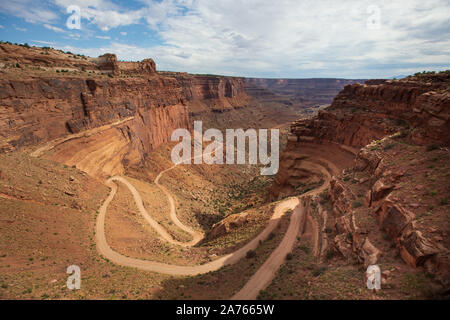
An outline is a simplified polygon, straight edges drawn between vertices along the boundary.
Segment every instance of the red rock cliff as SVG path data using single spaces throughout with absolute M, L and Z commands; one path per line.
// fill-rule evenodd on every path
M 168 141 L 173 130 L 177 128 L 189 128 L 188 108 L 185 104 L 182 90 L 175 79 L 157 76 L 146 78 L 112 79 L 48 78 L 37 78 L 26 80 L 0 80 L 0 122 L 1 150 L 12 150 L 26 146 L 36 145 L 74 134 L 122 121 L 120 126 L 108 129 L 120 134 L 122 143 L 116 146 L 122 151 L 122 158 L 132 162 L 142 161 L 148 153 L 156 147 Z M 105 157 L 117 155 L 118 150 L 112 149 L 107 152 Z M 105 144 L 101 137 L 97 137 L 98 148 Z M 63 158 L 64 162 L 69 159 Z
M 191 115 L 197 115 L 212 112 L 221 113 L 235 109 L 243 108 L 251 102 L 251 97 L 246 93 L 244 85 L 246 81 L 241 78 L 206 75 L 192 75 L 184 73 L 168 73 L 172 76 L 175 77 L 182 87 L 185 96 L 190 107 L 190 111 Z
M 318 117 L 311 120 L 301 120 L 292 126 L 292 132 L 299 140 L 320 142 L 325 141 L 332 141 L 356 147 L 362 147 L 389 134 L 396 132 L 404 128 L 413 128 L 410 135 L 411 140 L 415 143 L 424 145 L 434 143 L 446 145 L 450 145 L 450 95 L 449 91 L 450 75 L 446 73 L 435 75 L 427 75 L 420 78 L 414 77 L 398 81 L 387 81 L 380 84 L 355 84 L 347 86 L 336 96 L 331 107 L 319 113 Z

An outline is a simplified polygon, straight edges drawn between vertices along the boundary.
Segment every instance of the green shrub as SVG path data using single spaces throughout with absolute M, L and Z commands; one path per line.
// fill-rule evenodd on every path
M 361 201 L 355 200 L 354 202 L 353 200 L 352 207 L 356 209 L 357 208 L 361 207 L 363 205 Z
M 431 144 L 433 145 L 429 145 L 426 147 L 426 151 L 430 152 L 431 151 L 439 149 L 439 146 L 435 144 Z
M 301 250 L 307 254 L 310 252 L 310 248 L 308 246 L 304 245 L 303 245 L 299 247 Z
M 312 275 L 315 277 L 317 277 L 323 274 L 327 269 L 327 267 L 325 266 L 321 266 L 316 268 L 312 271 Z
M 333 258 L 334 256 L 334 252 L 330 249 L 329 248 L 326 252 L 326 256 L 327 260 L 329 260 Z
M 256 257 L 256 252 L 253 250 L 249 250 L 246 254 L 246 258 L 249 259 Z
M 353 241 L 353 237 L 352 233 L 348 232 L 346 235 L 347 240 L 351 242 Z
M 443 197 L 441 200 L 440 204 L 443 205 L 443 206 L 448 204 L 448 201 L 446 197 Z

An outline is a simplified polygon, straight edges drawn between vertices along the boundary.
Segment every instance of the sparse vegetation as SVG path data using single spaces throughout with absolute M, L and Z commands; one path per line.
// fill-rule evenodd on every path
M 249 250 L 246 254 L 246 258 L 248 259 L 252 259 L 252 258 L 256 257 L 256 252 L 253 250 Z
M 358 200 L 354 200 L 356 201 L 353 201 L 352 205 L 353 209 L 354 207 L 355 209 L 363 206 L 362 202 Z
M 439 146 L 435 144 L 430 144 L 432 145 L 428 145 L 426 148 L 426 151 L 430 152 L 431 151 L 439 149 Z

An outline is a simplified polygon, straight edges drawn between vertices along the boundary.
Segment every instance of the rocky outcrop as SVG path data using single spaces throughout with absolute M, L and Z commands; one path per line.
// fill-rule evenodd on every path
M 131 75 L 155 75 L 156 73 L 156 65 L 153 59 L 145 59 L 140 62 L 121 62 L 123 61 L 118 62 L 118 66 L 120 71 L 122 74 Z
M 377 264 L 381 251 L 372 244 L 365 232 L 358 227 L 355 218 L 352 203 L 355 197 L 349 189 L 341 182 L 334 177 L 330 184 L 330 198 L 333 205 L 333 214 L 336 222 L 335 227 L 337 234 L 334 238 L 333 243 L 335 251 L 339 252 L 342 256 L 351 261 L 357 261 L 364 264 L 366 268 L 370 265 Z
M 21 68 L 29 68 L 35 72 L 38 70 L 45 71 L 63 71 L 79 73 L 89 72 L 109 74 L 116 76 L 122 75 L 131 76 L 154 76 L 156 73 L 156 67 L 155 62 L 151 59 L 145 59 L 139 62 L 134 62 L 118 61 L 117 56 L 111 53 L 107 53 L 95 58 L 88 57 L 46 47 L 42 48 L 21 46 L 4 43 L 0 43 L 0 67 L 4 67 L 16 69 L 17 65 Z
M 107 53 L 98 57 L 96 62 L 99 70 L 109 72 L 114 75 L 119 75 L 120 73 L 116 55 Z
M 327 195 L 333 215 L 334 230 L 328 234 L 330 247 L 351 262 L 359 262 L 368 265 L 382 262 L 383 253 L 393 250 L 408 265 L 415 268 L 423 268 L 432 275 L 437 282 L 445 287 L 449 287 L 449 257 L 447 228 L 444 221 L 448 195 L 445 189 L 441 188 L 439 209 L 435 198 L 430 200 L 424 185 L 414 185 L 419 180 L 422 184 L 430 183 L 429 190 L 437 187 L 431 181 L 449 182 L 446 178 L 432 170 L 440 159 L 446 159 L 450 142 L 449 114 L 450 110 L 450 71 L 434 74 L 421 74 L 401 80 L 375 80 L 346 86 L 336 97 L 330 107 L 318 112 L 316 117 L 296 121 L 292 124 L 287 146 L 280 159 L 288 159 L 292 153 L 308 153 L 312 158 L 317 157 L 317 150 L 329 149 L 327 159 L 336 164 L 343 164 L 338 152 L 333 151 L 330 146 L 337 146 L 354 153 L 352 165 L 347 160 L 343 172 L 335 172 Z M 281 166 L 272 190 L 279 189 L 281 177 L 286 182 L 290 166 Z M 419 157 L 418 150 L 428 153 Z M 434 161 L 429 165 L 422 165 L 427 161 Z M 432 157 L 430 150 L 437 150 Z M 426 203 L 421 203 L 424 198 L 428 198 Z
M 250 218 L 247 214 L 232 214 L 212 226 L 211 230 L 209 231 L 205 240 L 208 241 L 215 239 L 230 233 L 232 231 L 250 223 L 251 223 L 254 218 Z
M 367 81 L 365 85 L 358 84 L 348 85 L 338 94 L 329 108 L 323 111 L 319 111 L 318 117 L 310 120 L 298 120 L 292 127 L 292 133 L 297 136 L 299 140 L 312 140 L 318 143 L 325 141 L 331 141 L 355 147 L 363 147 L 371 142 L 404 129 L 412 129 L 410 135 L 411 141 L 420 145 L 433 144 L 450 145 L 450 95 L 449 91 L 450 74 L 444 73 L 423 79 L 413 78 L 397 81 L 385 81 L 381 83 L 373 84 Z

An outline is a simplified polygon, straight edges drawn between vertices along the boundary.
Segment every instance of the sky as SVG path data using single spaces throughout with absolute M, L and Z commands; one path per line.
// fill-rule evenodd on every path
M 388 78 L 415 73 L 419 71 L 444 70 L 450 69 L 450 0 L 371 0 L 257 0 L 139 0 L 129 1 L 107 0 L 0 0 L 0 40 L 39 46 L 48 46 L 94 57 L 106 53 L 116 53 L 119 60 L 136 61 L 151 57 L 155 60 L 158 70 L 254 77 L 277 78 L 313 78 L 324 77 L 347 78 Z

